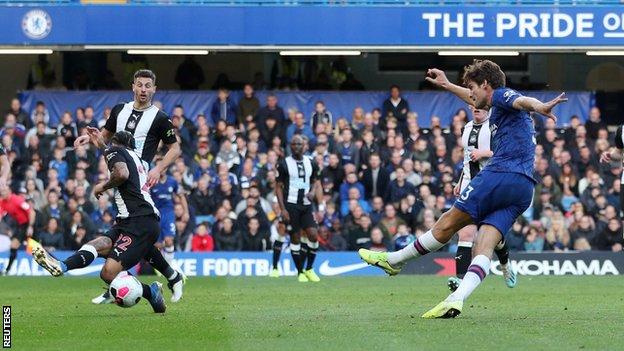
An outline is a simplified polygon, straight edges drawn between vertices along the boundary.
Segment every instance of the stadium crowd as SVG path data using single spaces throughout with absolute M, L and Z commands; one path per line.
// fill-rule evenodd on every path
M 330 107 L 318 100 L 314 112 L 281 107 L 273 94 L 263 103 L 255 97 L 252 85 L 246 85 L 241 101 L 231 101 L 228 90 L 220 89 L 214 107 L 193 121 L 184 112 L 184 106 L 158 106 L 169 114 L 181 143 L 182 155 L 169 170 L 169 175 L 179 184 L 175 207 L 176 249 L 180 251 L 251 251 L 270 250 L 272 240 L 278 236 L 279 207 L 274 196 L 277 160 L 289 153 L 288 143 L 296 133 L 305 136 L 307 154 L 320 166 L 320 178 L 328 207 L 322 212 L 316 212 L 321 250 L 338 251 L 366 248 L 389 250 L 401 248 L 426 231 L 454 203 L 453 187 L 461 172 L 464 154 L 460 144 L 462 128 L 470 116 L 469 110 L 449 111 L 453 116 L 451 126 L 442 126 L 438 117 L 432 116 L 429 128 L 421 128 L 407 101 L 401 98 L 399 87 L 393 86 L 387 100 L 371 112 L 355 106 L 352 116 L 333 116 Z M 22 110 L 19 99 L 13 99 L 1 125 L 0 136 L 11 163 L 12 175 L 11 187 L 16 196 L 0 199 L 0 203 L 27 201 L 37 211 L 33 237 L 51 250 L 74 250 L 111 227 L 116 213 L 109 196 L 93 197 L 92 186 L 107 178 L 107 168 L 100 151 L 91 146 L 74 149 L 73 142 L 87 126 L 102 127 L 111 112 L 109 108 L 97 119 L 91 106 L 65 112 L 57 126 L 48 125 L 49 114 L 43 101 L 31 111 Z M 621 161 L 599 165 L 598 156 L 613 144 L 613 136 L 601 120 L 599 108 L 594 107 L 586 124 L 573 115 L 567 128 L 558 127 L 551 121 L 534 115 L 537 142 L 534 178 L 538 181 L 532 207 L 517 220 L 506 239 L 513 251 L 622 250 L 623 243 L 619 201 Z M 9 234 L 17 227 L 16 218 L 5 214 L 0 229 L 0 235 Z M 188 205 L 179 202 L 184 197 Z

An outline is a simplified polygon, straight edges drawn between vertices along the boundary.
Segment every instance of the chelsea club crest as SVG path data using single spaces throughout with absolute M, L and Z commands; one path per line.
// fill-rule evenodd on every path
M 36 9 L 27 12 L 24 16 L 22 20 L 22 28 L 25 35 L 30 38 L 38 40 L 47 37 L 51 30 L 52 26 L 52 21 L 50 15 L 45 11 L 40 9 Z

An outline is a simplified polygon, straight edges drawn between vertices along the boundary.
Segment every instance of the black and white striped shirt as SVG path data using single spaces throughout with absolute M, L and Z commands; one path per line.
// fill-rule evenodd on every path
M 462 135 L 462 147 L 464 148 L 463 179 L 468 181 L 474 178 L 489 161 L 489 158 L 482 158 L 475 162 L 471 161 L 470 154 L 474 149 L 487 150 L 491 150 L 491 143 L 492 137 L 490 129 L 489 119 L 480 124 L 477 124 L 472 121 L 468 122 L 464 128 Z
M 290 156 L 278 163 L 277 167 L 278 177 L 278 181 L 282 183 L 284 187 L 285 202 L 287 203 L 305 206 L 311 205 L 311 201 L 307 198 L 306 194 L 311 190 L 319 171 L 318 166 L 307 157 L 303 155 L 302 160 L 297 160 Z
M 169 145 L 177 141 L 173 124 L 165 113 L 153 105 L 144 110 L 134 110 L 134 101 L 131 102 L 117 105 L 112 109 L 111 114 L 104 127 L 106 129 L 113 134 L 116 132 L 124 130 L 129 132 L 134 135 L 136 148 L 135 151 L 140 155 L 142 159 L 148 162 L 152 161 L 157 151 L 160 140 Z
M 129 177 L 125 182 L 116 188 L 114 198 L 118 211 L 117 219 L 123 219 L 154 214 L 161 216 L 157 208 L 156 208 L 146 185 L 148 168 L 147 163 L 139 157 L 137 153 L 122 147 L 112 146 L 105 150 L 104 154 L 109 170 L 112 171 L 115 163 L 122 162 L 126 164 L 129 172 Z

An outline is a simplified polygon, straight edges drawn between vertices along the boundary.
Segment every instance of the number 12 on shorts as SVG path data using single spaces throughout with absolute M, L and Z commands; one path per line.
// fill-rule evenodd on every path
M 464 201 L 467 200 L 470 195 L 470 193 L 475 189 L 472 186 L 468 185 L 463 193 L 461 194 L 460 199 Z

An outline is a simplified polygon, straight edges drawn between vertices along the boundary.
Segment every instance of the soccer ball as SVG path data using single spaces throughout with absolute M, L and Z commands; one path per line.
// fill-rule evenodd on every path
M 143 290 L 142 285 L 137 278 L 125 271 L 121 271 L 111 283 L 109 287 L 109 291 L 111 295 L 115 300 L 115 302 L 118 306 L 126 308 L 136 305 L 141 299 Z

